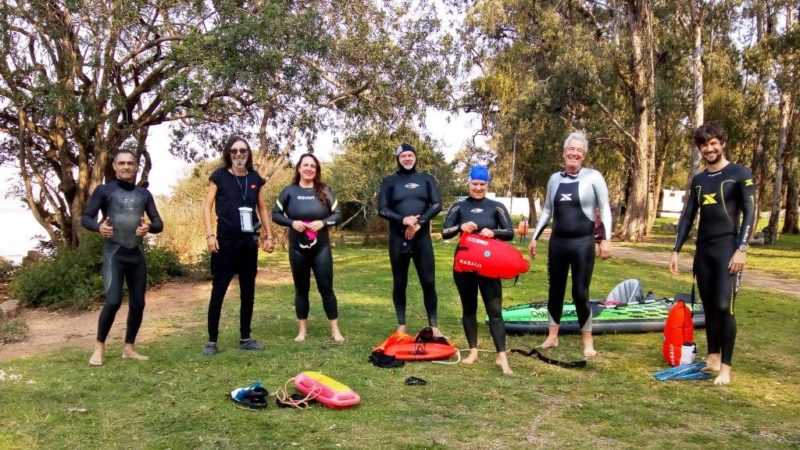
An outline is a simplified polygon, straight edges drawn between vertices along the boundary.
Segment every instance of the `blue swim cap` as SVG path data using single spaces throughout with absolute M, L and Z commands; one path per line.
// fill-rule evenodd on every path
M 476 165 L 471 168 L 469 173 L 468 180 L 471 181 L 476 180 L 480 180 L 488 183 L 491 179 L 488 168 L 482 165 Z

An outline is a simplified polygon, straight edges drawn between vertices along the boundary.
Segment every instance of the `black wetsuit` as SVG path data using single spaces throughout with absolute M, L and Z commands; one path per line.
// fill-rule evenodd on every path
M 325 312 L 328 320 L 338 319 L 337 301 L 333 288 L 333 263 L 328 228 L 337 224 L 342 216 L 338 203 L 329 187 L 325 188 L 327 200 L 324 204 L 317 196 L 314 188 L 304 188 L 296 184 L 291 184 L 282 190 L 272 210 L 273 222 L 289 228 L 289 260 L 295 287 L 295 304 L 297 319 L 304 320 L 308 318 L 309 310 L 310 272 L 313 270 L 318 290 L 321 296 Z M 304 233 L 297 232 L 291 225 L 294 220 L 309 222 L 320 220 L 326 225 L 318 231 L 315 241 L 310 241 Z
M 734 314 L 734 302 L 742 272 L 730 275 L 728 266 L 738 245 L 747 245 L 754 221 L 754 184 L 750 170 L 740 165 L 730 163 L 719 171 L 711 173 L 706 170 L 698 174 L 693 178 L 686 208 L 679 222 L 674 251 L 679 252 L 688 237 L 699 209 L 700 215 L 693 268 L 706 317 L 706 330 L 709 354 L 720 353 L 722 364 L 731 365 L 736 333 L 736 322 Z M 741 213 L 742 219 L 741 226 L 738 220 Z
M 453 277 L 460 296 L 463 311 L 462 322 L 467 340 L 470 348 L 477 348 L 477 296 L 479 289 L 488 316 L 490 330 L 497 352 L 505 352 L 505 327 L 502 317 L 502 289 L 501 280 L 485 277 L 473 272 L 454 272 Z M 447 213 L 443 226 L 442 237 L 447 240 L 461 233 L 461 225 L 467 222 L 474 222 L 478 227 L 476 234 L 485 229 L 492 230 L 496 239 L 507 241 L 513 240 L 515 234 L 508 211 L 502 203 L 486 198 L 479 200 L 468 198 L 454 204 Z
M 415 168 L 407 170 L 402 167 L 396 173 L 387 177 L 382 181 L 379 197 L 379 215 L 389 221 L 390 228 L 389 241 L 389 253 L 393 279 L 393 301 L 399 325 L 404 325 L 406 321 L 405 313 L 407 300 L 406 293 L 410 261 L 413 260 L 423 293 L 423 297 L 429 325 L 433 327 L 437 327 L 437 306 L 438 300 L 435 288 L 435 262 L 430 233 L 430 220 L 441 211 L 441 195 L 434 177 L 427 173 L 417 172 Z M 405 238 L 405 226 L 402 222 L 405 217 L 419 215 L 418 223 L 421 227 L 410 241 Z
M 560 324 L 568 274 L 571 267 L 572 275 L 572 295 L 581 331 L 591 331 L 591 311 L 589 301 L 589 290 L 595 258 L 595 209 L 600 208 L 600 215 L 605 234 L 602 238 L 610 240 L 611 226 L 611 214 L 607 186 L 601 174 L 594 169 L 582 168 L 575 176 L 562 172 L 552 174 L 548 182 L 544 208 L 532 238 L 538 240 L 552 216 L 553 226 L 548 248 L 548 304 L 549 324 L 554 325 Z
M 147 271 L 143 247 L 143 237 L 136 236 L 136 231 L 145 213 L 150 221 L 149 233 L 160 233 L 163 229 L 163 223 L 157 211 L 153 197 L 147 189 L 124 181 L 116 180 L 100 186 L 91 195 L 81 218 L 82 226 L 89 230 L 99 232 L 100 223 L 97 222 L 97 212 L 102 212 L 101 222 L 108 217 L 113 230 L 112 238 L 104 238 L 103 247 L 103 276 L 105 292 L 105 303 L 100 315 L 98 323 L 97 339 L 100 343 L 105 341 L 120 307 L 123 293 L 123 280 L 127 283 L 129 294 L 129 308 L 125 343 L 130 344 L 134 343 L 143 318 L 147 277 Z
M 218 342 L 220 316 L 225 295 L 234 275 L 238 274 L 240 290 L 240 340 L 250 339 L 251 327 L 254 305 L 255 278 L 257 271 L 258 245 L 256 235 L 251 232 L 242 232 L 239 207 L 249 207 L 253 209 L 252 220 L 256 218 L 258 199 L 265 181 L 255 170 L 249 170 L 245 176 L 237 176 L 225 167 L 215 170 L 208 179 L 217 186 L 215 202 L 215 210 L 217 217 L 216 235 L 219 246 L 218 252 L 211 255 L 212 288 L 208 313 L 208 326 L 209 342 Z

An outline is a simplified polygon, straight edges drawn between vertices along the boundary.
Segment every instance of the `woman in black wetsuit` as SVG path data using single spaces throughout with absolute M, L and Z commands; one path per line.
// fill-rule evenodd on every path
M 454 204 L 447 213 L 443 226 L 442 237 L 447 240 L 463 232 L 474 233 L 486 238 L 494 238 L 507 241 L 513 240 L 514 231 L 508 211 L 502 203 L 485 198 L 490 177 L 487 167 L 474 165 L 469 174 L 469 197 Z M 505 347 L 506 332 L 502 317 L 502 286 L 499 279 L 488 278 L 472 272 L 454 272 L 453 276 L 462 302 L 462 322 L 470 350 L 468 356 L 461 361 L 468 364 L 474 363 L 478 358 L 477 335 L 478 328 L 477 317 L 477 296 L 480 291 L 489 319 L 490 330 L 497 352 L 496 363 L 504 374 L 511 374 Z
M 337 342 L 343 342 L 344 338 L 339 330 L 337 301 L 333 288 L 333 266 L 328 227 L 335 226 L 342 217 L 338 203 L 331 189 L 321 181 L 319 160 L 312 154 L 308 153 L 301 156 L 295 168 L 293 183 L 283 189 L 272 210 L 273 222 L 289 228 L 289 259 L 295 287 L 295 306 L 299 329 L 295 341 L 304 341 L 308 336 L 307 325 L 309 306 L 310 273 L 313 270 L 318 289 L 322 298 L 323 307 L 330 324 L 332 338 Z

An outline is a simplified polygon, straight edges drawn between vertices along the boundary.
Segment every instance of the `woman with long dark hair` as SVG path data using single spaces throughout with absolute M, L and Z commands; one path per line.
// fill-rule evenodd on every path
M 342 217 L 338 203 L 330 187 L 321 181 L 321 168 L 318 160 L 312 153 L 306 153 L 301 156 L 295 167 L 293 182 L 282 190 L 272 210 L 272 218 L 275 223 L 289 228 L 289 259 L 295 287 L 295 306 L 299 329 L 295 341 L 303 341 L 308 337 L 307 325 L 309 306 L 310 275 L 313 271 L 325 312 L 330 324 L 332 338 L 339 343 L 345 340 L 338 327 L 338 310 L 337 301 L 333 288 L 333 266 L 328 227 L 335 226 Z
M 217 343 L 222 305 L 228 287 L 234 275 L 238 273 L 240 289 L 240 335 L 239 348 L 243 350 L 262 350 L 264 346 L 250 337 L 254 301 L 255 279 L 257 268 L 258 246 L 257 226 L 253 214 L 257 216 L 266 233 L 266 239 L 261 243 L 262 250 L 272 253 L 274 247 L 271 225 L 262 188 L 266 181 L 254 170 L 252 150 L 246 140 L 234 135 L 226 143 L 222 150 L 224 166 L 214 171 L 209 178 L 209 185 L 203 211 L 207 247 L 211 253 L 212 290 L 208 314 L 208 328 L 209 340 L 203 350 L 203 355 L 212 356 L 217 353 Z M 212 209 L 214 205 L 217 218 L 216 234 L 212 227 Z

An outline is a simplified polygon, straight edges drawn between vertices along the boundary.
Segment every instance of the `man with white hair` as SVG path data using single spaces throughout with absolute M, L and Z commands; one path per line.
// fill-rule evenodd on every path
M 572 132 L 565 141 L 563 149 L 564 170 L 553 174 L 548 181 L 544 207 L 528 249 L 531 259 L 536 259 L 537 241 L 552 218 L 553 224 L 548 250 L 548 278 L 549 282 L 548 301 L 549 328 L 547 337 L 541 348 L 558 347 L 558 336 L 566 287 L 568 272 L 572 270 L 572 294 L 584 345 L 584 357 L 596 356 L 591 331 L 592 326 L 589 290 L 594 265 L 595 253 L 605 260 L 611 256 L 611 213 L 606 182 L 599 171 L 582 167 L 588 148 L 588 140 L 583 132 Z M 595 250 L 595 211 L 599 208 L 604 231 L 603 239 Z

